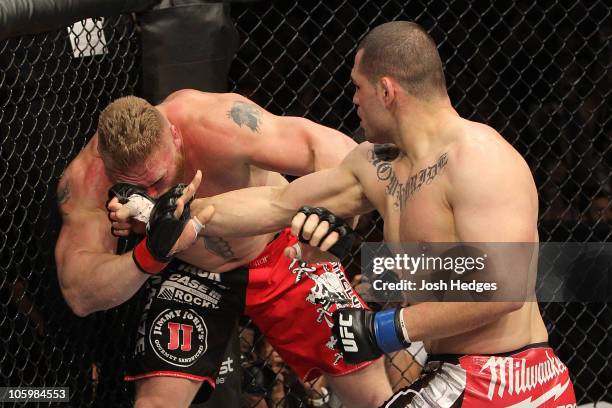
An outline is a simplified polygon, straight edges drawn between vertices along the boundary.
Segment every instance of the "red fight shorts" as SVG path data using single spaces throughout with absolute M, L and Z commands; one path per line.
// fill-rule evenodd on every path
M 572 408 L 576 407 L 576 399 L 567 368 L 545 342 L 527 346 L 514 352 L 492 355 L 431 355 L 425 367 L 423 376 L 412 385 L 398 392 L 382 406 L 386 408 L 429 407 L 451 408 L 458 407 L 503 407 L 526 408 L 533 407 Z
M 332 334 L 332 313 L 339 308 L 367 308 L 365 304 L 356 293 L 346 278 L 342 265 L 336 262 L 326 262 L 311 264 L 287 258 L 283 253 L 285 248 L 297 243 L 297 239 L 287 228 L 275 240 L 271 242 L 259 256 L 249 264 L 249 269 L 245 311 L 266 337 L 272 346 L 301 379 L 307 381 L 317 377 L 322 373 L 333 375 L 343 375 L 360 369 L 372 363 L 368 362 L 357 365 L 346 364 L 341 355 L 334 347 L 336 340 Z

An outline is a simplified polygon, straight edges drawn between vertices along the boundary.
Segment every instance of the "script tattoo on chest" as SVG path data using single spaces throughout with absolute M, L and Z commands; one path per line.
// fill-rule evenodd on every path
M 239 126 L 245 125 L 254 132 L 259 133 L 259 127 L 262 121 L 263 112 L 254 105 L 238 101 L 235 101 L 232 106 L 227 116 Z
M 376 175 L 379 181 L 386 182 L 385 193 L 394 198 L 394 206 L 401 211 L 406 205 L 409 199 L 425 185 L 429 184 L 442 172 L 448 161 L 448 153 L 443 153 L 435 163 L 419 170 L 405 181 L 401 181 L 396 174 L 391 163 L 399 156 L 399 150 L 392 145 L 380 145 L 373 148 L 368 154 L 368 159 L 376 171 Z
M 203 241 L 206 248 L 210 251 L 226 260 L 235 259 L 235 255 L 228 241 L 227 241 L 220 237 L 214 237 L 204 236 Z

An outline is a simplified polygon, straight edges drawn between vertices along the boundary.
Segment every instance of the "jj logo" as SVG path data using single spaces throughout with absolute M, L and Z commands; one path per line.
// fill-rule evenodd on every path
M 182 343 L 180 346 L 182 351 L 191 351 L 191 336 L 193 329 L 193 325 L 181 324 L 172 322 L 168 322 L 168 328 L 170 333 L 168 347 L 169 350 L 176 350 L 179 346 L 179 339 L 181 331 L 182 333 Z
M 341 313 L 339 316 L 339 332 L 344 351 L 349 352 L 357 352 L 358 348 L 355 340 L 354 339 L 354 335 L 349 329 L 352 325 L 352 315 L 348 315 L 346 320 Z

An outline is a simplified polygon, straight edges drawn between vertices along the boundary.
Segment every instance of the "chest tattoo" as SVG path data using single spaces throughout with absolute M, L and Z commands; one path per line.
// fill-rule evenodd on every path
M 389 145 L 380 145 L 375 147 L 368 152 L 368 159 L 376 171 L 376 175 L 378 180 L 386 183 L 385 193 L 394 198 L 394 204 L 395 208 L 402 210 L 406 205 L 409 199 L 420 190 L 423 185 L 429 184 L 442 172 L 448 161 L 448 153 L 442 153 L 436 162 L 419 170 L 404 181 L 399 179 L 394 170 L 391 162 L 398 157 L 399 151 Z

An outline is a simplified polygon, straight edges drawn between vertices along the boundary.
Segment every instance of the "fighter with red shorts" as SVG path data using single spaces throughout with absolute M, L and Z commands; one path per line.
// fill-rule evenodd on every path
M 347 279 L 342 265 L 338 262 L 309 263 L 286 257 L 284 252 L 287 247 L 299 248 L 298 240 L 288 228 L 279 233 L 247 266 L 219 274 L 210 273 L 167 255 L 175 252 L 180 233 L 189 220 L 189 207 L 185 208 L 179 220 L 175 218 L 176 201 L 183 193 L 183 186 L 177 186 L 161 196 L 157 203 L 140 187 L 121 182 L 111 188 L 109 195 L 128 207 L 135 204 L 148 224 L 148 234 L 133 250 L 134 262 L 142 271 L 153 275 L 148 283 L 148 297 L 138 331 L 139 335 L 126 379 L 131 381 L 160 376 L 168 376 L 204 382 L 201 391 L 210 393 L 214 388 L 223 353 L 240 316 L 245 313 L 252 319 L 270 343 L 304 382 L 325 374 L 334 376 L 345 375 L 369 365 L 372 360 L 356 365 L 347 365 L 337 350 L 335 336 L 331 333 L 333 312 L 341 308 L 367 308 Z M 336 247 L 335 255 L 342 256 L 352 240 L 348 233 L 348 225 L 338 221 L 332 226 L 346 236 Z

